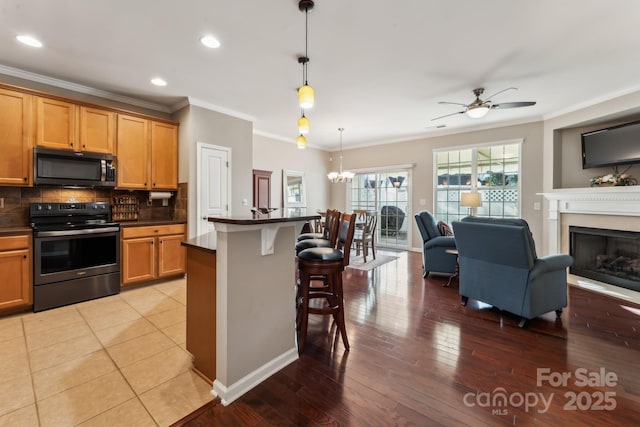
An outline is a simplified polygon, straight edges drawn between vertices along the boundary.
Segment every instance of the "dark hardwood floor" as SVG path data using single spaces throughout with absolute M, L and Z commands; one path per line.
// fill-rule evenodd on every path
M 638 425 L 640 416 L 640 306 L 572 287 L 569 291 L 569 305 L 559 321 L 552 312 L 529 322 L 527 329 L 518 328 L 518 318 L 471 300 L 466 308 L 460 305 L 456 282 L 449 288 L 443 287 L 444 278 L 423 279 L 421 273 L 421 254 L 400 252 L 398 259 L 368 272 L 349 269 L 344 273 L 348 332 L 351 350 L 345 353 L 334 323 L 317 316 L 311 316 L 305 353 L 299 359 L 226 407 L 214 401 L 177 423 L 182 426 L 290 426 L 323 425 L 382 426 L 490 425 L 559 426 L 564 425 L 625 426 Z

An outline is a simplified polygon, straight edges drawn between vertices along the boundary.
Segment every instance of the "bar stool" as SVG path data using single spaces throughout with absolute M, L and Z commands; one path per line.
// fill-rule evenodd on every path
M 330 209 L 327 211 L 325 223 L 325 227 L 323 233 L 305 233 L 298 236 L 296 244 L 296 254 L 303 250 L 315 247 L 335 247 L 338 233 L 340 211 Z
M 350 249 L 352 244 L 355 226 L 355 215 L 346 213 L 341 215 L 340 224 L 340 231 L 338 239 L 337 248 L 325 247 L 316 247 L 303 250 L 298 255 L 298 262 L 300 285 L 296 303 L 299 311 L 299 352 L 302 353 L 305 345 L 309 314 L 332 315 L 340 331 L 346 351 L 350 348 L 346 332 L 344 313 L 344 307 L 342 273 L 349 262 Z M 323 280 L 319 278 L 324 278 L 322 287 L 311 287 L 311 280 Z M 310 304 L 310 300 L 320 300 L 320 306 Z

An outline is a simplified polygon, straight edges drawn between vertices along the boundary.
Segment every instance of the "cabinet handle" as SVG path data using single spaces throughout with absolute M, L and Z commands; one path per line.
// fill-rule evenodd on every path
M 27 256 L 25 255 L 23 255 L 23 259 L 27 259 Z
M 69 144 L 72 148 L 73 146 L 73 142 L 70 142 Z
M 26 183 L 28 179 L 27 178 L 27 177 L 25 177 L 23 178 Z
M 155 181 L 152 185 L 155 187 L 156 185 Z
M 86 144 L 83 144 L 83 149 L 86 148 Z

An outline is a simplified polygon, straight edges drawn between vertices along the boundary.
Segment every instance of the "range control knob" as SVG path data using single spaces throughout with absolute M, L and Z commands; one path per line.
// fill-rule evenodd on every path
M 47 205 L 46 210 L 50 211 L 51 209 L 52 211 L 52 205 L 48 204 L 50 205 Z
M 42 205 L 37 205 L 37 208 L 35 208 L 39 211 L 42 211 L 43 207 Z

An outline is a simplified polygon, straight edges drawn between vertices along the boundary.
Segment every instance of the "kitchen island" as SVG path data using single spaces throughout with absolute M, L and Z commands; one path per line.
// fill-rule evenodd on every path
M 226 405 L 298 358 L 295 324 L 295 239 L 306 222 L 317 219 L 320 215 L 307 215 L 298 210 L 287 213 L 277 212 L 240 217 L 210 217 L 216 231 L 184 242 L 187 249 L 187 350 L 193 354 L 195 370 L 213 383 L 213 392 Z

